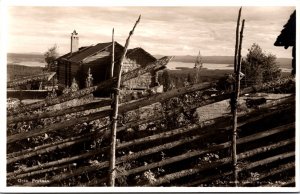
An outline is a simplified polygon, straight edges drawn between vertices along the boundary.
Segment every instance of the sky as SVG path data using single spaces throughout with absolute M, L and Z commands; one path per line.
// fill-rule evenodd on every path
M 10 6 L 8 10 L 8 43 L 7 48 L 8 52 L 19 53 L 43 53 L 55 44 L 57 45 L 59 54 L 62 55 L 70 51 L 70 36 L 74 29 L 79 33 L 79 46 L 83 46 L 94 45 L 101 42 L 110 42 L 112 29 L 115 28 L 115 40 L 121 44 L 124 45 L 128 35 L 139 15 L 141 14 L 141 20 L 136 29 L 130 43 L 130 48 L 141 47 L 153 55 L 197 55 L 200 49 L 202 56 L 230 56 L 234 55 L 236 23 L 239 7 L 219 6 L 206 7 L 200 6 L 189 7 L 185 6 L 178 7 L 161 7 L 157 6 L 133 7 L 118 7 L 114 6 L 102 7 L 57 7 L 45 6 L 41 7 L 31 6 Z M 254 43 L 258 43 L 265 52 L 274 54 L 278 57 L 284 57 L 291 58 L 291 48 L 275 47 L 274 43 L 295 8 L 291 6 L 261 7 L 256 6 L 244 6 L 242 12 L 242 19 L 245 19 L 245 24 L 242 55 L 247 55 L 247 50 Z

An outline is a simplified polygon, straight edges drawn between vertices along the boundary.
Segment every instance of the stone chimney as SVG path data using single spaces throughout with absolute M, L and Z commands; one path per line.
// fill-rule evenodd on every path
M 75 29 L 72 34 L 71 32 L 71 48 L 70 52 L 72 53 L 78 51 L 79 47 L 79 39 L 78 34 Z

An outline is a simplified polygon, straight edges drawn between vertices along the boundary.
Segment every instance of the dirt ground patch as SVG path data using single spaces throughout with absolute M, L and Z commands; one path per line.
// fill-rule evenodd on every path
M 229 100 L 224 100 L 213 104 L 211 104 L 198 108 L 197 111 L 199 122 L 201 122 L 209 120 L 226 115 L 230 114 L 230 109 Z M 244 96 L 240 97 L 239 101 L 241 110 L 240 114 L 243 111 L 247 111 L 248 109 L 246 105 L 246 99 L 253 99 L 260 98 L 264 97 L 267 101 L 275 100 L 289 96 L 291 95 L 289 94 L 280 94 L 262 93 L 258 93 L 254 95 Z

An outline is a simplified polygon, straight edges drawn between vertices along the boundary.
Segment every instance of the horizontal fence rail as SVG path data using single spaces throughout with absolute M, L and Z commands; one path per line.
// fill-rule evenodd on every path
M 53 72 L 48 72 L 46 73 L 39 74 L 37 75 L 29 76 L 17 79 L 7 82 L 7 88 L 12 88 L 17 86 L 24 85 L 34 82 L 41 81 L 48 81 L 57 73 Z

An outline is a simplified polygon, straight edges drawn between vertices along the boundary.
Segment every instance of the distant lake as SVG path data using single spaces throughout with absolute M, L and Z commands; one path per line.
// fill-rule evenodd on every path
M 205 68 L 209 70 L 233 70 L 233 64 L 221 64 L 207 63 L 203 63 L 203 68 Z M 177 68 L 194 68 L 194 64 L 196 63 L 189 63 L 173 61 L 171 61 L 167 64 L 167 68 L 171 70 L 175 70 Z M 283 71 L 281 72 L 291 72 L 291 69 L 287 68 L 279 68 Z
M 233 70 L 233 64 L 223 64 L 207 63 L 203 63 L 203 68 L 205 68 L 209 70 L 217 70 L 215 69 L 222 70 Z M 194 68 L 194 63 L 179 62 L 175 61 L 171 61 L 167 64 L 167 68 L 171 70 L 175 70 L 177 68 Z M 37 67 L 39 66 L 41 67 L 45 67 L 46 63 L 34 61 L 17 61 L 19 62 L 12 61 L 8 61 L 9 63 L 18 64 L 16 65 L 33 66 Z M 291 72 L 291 69 L 287 68 L 281 68 L 282 72 Z
M 45 67 L 46 63 L 34 61 L 17 61 L 19 62 L 12 61 L 8 61 L 8 63 L 10 63 L 18 65 L 31 66 L 36 67 L 40 67 L 38 66 L 42 67 Z

